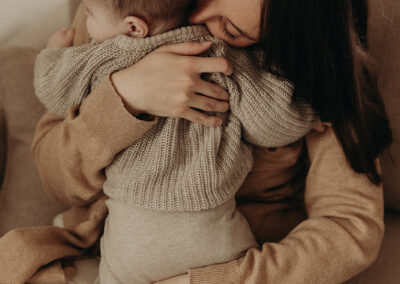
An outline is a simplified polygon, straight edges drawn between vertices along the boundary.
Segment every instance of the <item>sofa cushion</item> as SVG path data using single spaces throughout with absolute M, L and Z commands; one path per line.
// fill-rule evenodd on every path
M 32 160 L 31 150 L 31 144 L 36 125 L 45 110 L 34 94 L 33 83 L 33 65 L 38 51 L 25 48 L 8 48 L 0 51 L 0 90 L 1 113 L 0 125 L 5 125 L 0 131 L 4 134 L 0 140 L 0 153 L 7 153 L 1 164 L 5 164 L 4 176 L 0 191 L 0 236 L 11 229 L 19 227 L 50 224 L 53 217 L 63 209 L 50 200 L 42 189 L 39 178 Z
M 51 34 L 59 29 L 68 27 L 70 25 L 74 6 L 75 0 L 71 4 L 71 0 L 37 0 L 33 1 L 15 0 L 2 0 L 0 3 L 0 11 L 4 11 L 1 18 L 2 25 L 0 25 L 0 45 L 9 46 L 21 46 L 35 48 L 44 48 L 47 41 Z
M 371 53 L 376 63 L 378 71 L 379 88 L 384 99 L 394 136 L 394 142 L 387 153 L 383 154 L 381 159 L 382 165 L 382 173 L 386 206 L 395 209 L 400 210 L 400 114 L 400 1 L 396 0 L 370 0 L 369 40 L 370 48 Z

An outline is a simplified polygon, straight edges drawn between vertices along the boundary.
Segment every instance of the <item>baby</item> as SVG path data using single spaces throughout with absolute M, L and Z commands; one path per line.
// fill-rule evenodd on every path
M 245 218 L 237 211 L 234 197 L 253 165 L 251 144 L 266 147 L 276 147 L 286 145 L 299 139 L 307 133 L 314 116 L 309 106 L 291 104 L 292 85 L 256 68 L 251 56 L 244 51 L 230 48 L 222 41 L 210 36 L 206 28 L 199 26 L 185 26 L 195 0 L 84 0 L 87 17 L 87 28 L 93 40 L 89 45 L 61 48 L 56 35 L 49 43 L 49 48 L 42 51 L 37 59 L 35 69 L 35 85 L 37 96 L 50 111 L 65 117 L 70 108 L 81 103 L 94 87 L 105 77 L 116 71 L 129 67 L 160 46 L 190 41 L 212 41 L 214 46 L 203 56 L 227 57 L 232 63 L 235 71 L 231 77 L 220 74 L 209 74 L 207 79 L 224 87 L 230 94 L 231 112 L 219 115 L 223 121 L 222 127 L 205 127 L 180 118 L 157 118 L 157 122 L 145 135 L 119 154 L 106 171 L 106 179 L 103 189 L 108 198 L 107 205 L 109 211 L 101 244 L 100 283 L 150 283 L 185 273 L 188 269 L 226 262 L 239 258 L 250 248 L 258 246 Z

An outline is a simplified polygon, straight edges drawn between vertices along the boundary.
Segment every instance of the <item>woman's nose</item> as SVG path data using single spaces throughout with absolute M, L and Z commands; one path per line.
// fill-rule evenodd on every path
M 203 19 L 201 11 L 197 11 L 196 9 L 196 11 L 192 13 L 189 19 L 189 23 L 192 24 L 203 24 Z

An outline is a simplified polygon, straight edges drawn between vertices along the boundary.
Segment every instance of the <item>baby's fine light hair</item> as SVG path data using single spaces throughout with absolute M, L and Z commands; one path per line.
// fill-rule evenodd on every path
M 195 5 L 196 1 L 194 0 L 102 0 L 118 17 L 137 16 L 143 18 L 148 23 L 151 36 L 152 35 L 160 34 L 187 24 L 190 15 Z

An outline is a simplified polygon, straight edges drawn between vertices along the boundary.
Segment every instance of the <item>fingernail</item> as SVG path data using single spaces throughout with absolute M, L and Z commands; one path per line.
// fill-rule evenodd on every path
M 211 42 L 207 41 L 205 42 L 200 42 L 200 45 L 205 46 L 207 46 L 211 44 Z

